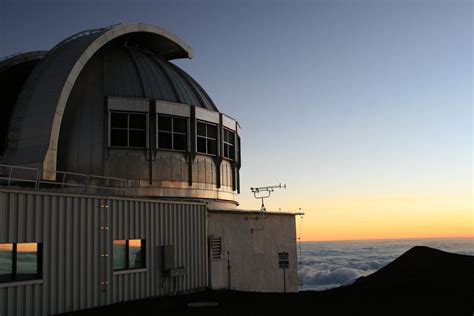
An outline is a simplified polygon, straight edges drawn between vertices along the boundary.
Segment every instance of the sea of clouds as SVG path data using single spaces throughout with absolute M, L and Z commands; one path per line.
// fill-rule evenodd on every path
M 323 290 L 340 286 L 352 284 L 357 278 L 373 273 L 387 264 L 414 246 L 421 245 L 455 253 L 474 255 L 474 239 L 415 239 L 413 240 L 388 240 L 366 241 L 323 242 L 301 243 L 298 247 L 299 262 L 298 273 L 300 280 L 300 290 Z

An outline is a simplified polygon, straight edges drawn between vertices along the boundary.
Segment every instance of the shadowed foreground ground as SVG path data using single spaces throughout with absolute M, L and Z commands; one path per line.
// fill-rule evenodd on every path
M 255 293 L 231 291 L 209 291 L 172 297 L 160 297 L 117 304 L 105 307 L 65 314 L 70 316 L 89 315 L 194 315 L 198 314 L 215 315 L 343 315 L 444 315 L 448 316 L 463 315 L 474 316 L 474 256 L 457 255 L 426 247 L 414 247 L 380 270 L 366 277 L 358 279 L 355 284 L 330 290 L 316 292 L 310 291 L 289 294 L 271 293 Z M 217 302 L 217 307 L 187 307 L 187 303 L 201 301 Z

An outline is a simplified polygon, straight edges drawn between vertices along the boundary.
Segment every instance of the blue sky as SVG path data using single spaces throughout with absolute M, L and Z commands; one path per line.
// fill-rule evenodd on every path
M 471 1 L 360 1 L 99 1 L 42 1 L 0 0 L 0 55 L 4 56 L 15 52 L 50 48 L 66 37 L 81 30 L 119 23 L 142 22 L 159 25 L 178 35 L 194 49 L 194 59 L 175 61 L 200 82 L 222 111 L 241 122 L 243 143 L 242 192 L 240 199 L 244 208 L 260 207 L 250 193 L 249 187 L 287 183 L 289 189 L 276 193 L 269 206 L 275 208 L 318 208 L 310 199 L 345 196 L 472 195 L 472 143 L 473 5 Z

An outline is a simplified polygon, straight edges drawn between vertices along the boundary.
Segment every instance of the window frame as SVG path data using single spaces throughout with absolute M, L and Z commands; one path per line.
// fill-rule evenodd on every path
M 235 161 L 236 153 L 236 140 L 235 138 L 236 132 L 224 127 L 223 132 L 223 143 L 223 157 L 226 159 L 230 160 Z M 227 132 L 228 132 L 232 134 L 234 139 L 233 142 L 235 143 L 230 143 L 225 140 L 226 139 L 225 134 Z M 233 149 L 233 157 L 227 156 L 226 155 L 226 146 Z
M 147 257 L 146 252 L 146 243 L 145 239 L 135 238 L 131 238 L 133 239 L 116 239 L 112 240 L 112 246 L 114 241 L 119 241 L 124 240 L 125 242 L 125 268 L 121 269 L 115 269 L 114 266 L 114 256 L 113 245 L 112 248 L 112 271 L 114 272 L 139 270 L 146 269 L 146 261 Z M 141 242 L 141 250 L 143 259 L 142 260 L 142 265 L 143 266 L 130 268 L 130 264 L 129 259 L 130 252 L 129 241 L 131 240 L 140 240 Z
M 214 123 L 201 120 L 196 120 L 196 131 L 195 136 L 196 134 L 195 143 L 196 153 L 198 154 L 202 154 L 212 156 L 217 156 L 219 153 L 220 144 L 219 139 L 219 124 Z M 198 150 L 198 139 L 200 138 L 205 139 L 206 143 L 206 152 L 202 152 Z M 212 140 L 216 142 L 216 152 L 214 153 L 209 153 L 208 146 L 208 140 Z M 208 125 L 213 126 L 216 128 L 216 138 L 210 137 L 208 135 L 207 127 Z M 201 123 L 205 125 L 206 129 L 206 135 L 204 136 L 198 134 L 198 124 Z
M 155 145 L 158 150 L 172 151 L 181 152 L 185 152 L 189 151 L 189 117 L 185 117 L 167 114 L 160 113 L 156 113 L 156 143 Z M 172 135 L 171 136 L 171 148 L 161 148 L 159 142 L 159 136 L 160 132 Z M 186 139 L 186 149 L 175 149 L 174 142 L 174 134 L 179 135 L 184 135 Z M 159 119 L 160 115 L 162 117 L 167 117 L 171 118 L 171 131 L 160 130 Z M 174 131 L 174 119 L 182 119 L 186 121 L 186 133 L 178 132 Z
M 0 244 L 12 244 L 11 273 L 0 276 L 0 284 L 2 283 L 21 282 L 25 281 L 42 280 L 43 278 L 43 243 L 37 242 L 9 242 L 3 243 Z M 18 253 L 17 248 L 18 250 L 18 244 L 32 244 L 32 243 L 36 244 L 37 249 L 36 252 L 36 272 L 34 275 L 23 277 L 18 277 Z
M 109 148 L 124 149 L 136 149 L 141 150 L 149 148 L 149 113 L 141 111 L 135 111 L 121 110 L 109 109 L 108 114 L 108 140 Z M 145 146 L 141 147 L 130 146 L 130 131 L 145 131 Z M 112 144 L 112 130 L 125 130 L 127 133 L 127 146 L 118 146 Z M 122 128 L 112 127 L 112 114 L 123 114 L 127 115 L 127 128 Z M 130 128 L 130 115 L 145 115 L 145 129 Z

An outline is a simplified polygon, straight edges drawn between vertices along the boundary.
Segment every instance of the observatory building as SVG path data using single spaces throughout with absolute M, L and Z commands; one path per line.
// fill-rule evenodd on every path
M 173 34 L 156 26 L 144 24 L 129 24 L 84 31 L 67 38 L 48 51 L 36 51 L 4 57 L 0 61 L 0 81 L 3 97 L 0 110 L 0 315 L 50 315 L 148 297 L 192 292 L 207 288 L 273 292 L 297 291 L 297 274 L 295 214 L 288 212 L 264 212 L 238 209 L 237 195 L 240 191 L 241 145 L 239 122 L 221 112 L 206 92 L 190 75 L 174 64 L 170 60 L 193 57 L 191 48 Z

